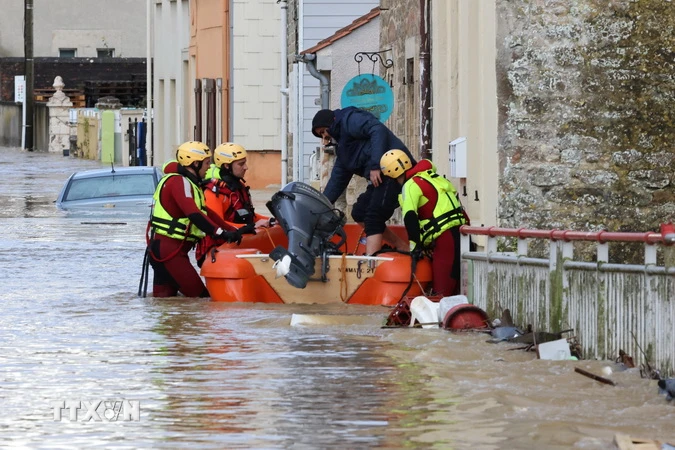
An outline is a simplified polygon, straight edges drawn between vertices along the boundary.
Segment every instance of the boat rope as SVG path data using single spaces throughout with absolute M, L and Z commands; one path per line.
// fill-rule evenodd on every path
M 425 293 L 425 291 L 423 287 L 416 276 L 416 274 L 414 274 L 414 279 L 420 289 L 421 292 L 424 293 Z
M 149 245 L 151 233 L 152 233 L 150 221 L 149 220 L 146 229 L 146 247 L 143 258 L 141 276 L 139 281 L 138 294 L 139 297 L 147 297 L 147 288 L 149 276 L 149 267 L 150 247 Z
M 340 297 L 343 303 L 346 302 L 347 297 L 348 293 L 347 276 L 346 265 L 347 257 L 346 259 L 347 254 L 343 252 L 341 263 L 341 274 L 340 293 Z
M 184 244 L 188 239 L 188 235 L 187 233 L 181 242 L 181 246 L 177 247 L 176 250 L 169 255 L 165 258 L 159 259 L 150 251 L 150 257 L 157 262 L 163 263 L 173 258 L 180 252 L 182 248 L 182 244 Z M 154 238 L 154 231 L 151 231 L 152 235 L 150 235 L 146 230 L 146 242 L 149 249 L 150 245 L 150 241 Z M 186 229 L 189 230 L 192 224 L 188 221 Z M 150 224 L 147 226 L 150 227 Z
M 355 247 L 352 253 L 354 255 L 358 254 L 357 253 L 358 248 L 360 244 L 361 239 L 364 237 L 365 237 L 365 230 L 363 229 L 361 234 L 358 237 L 355 242 Z
M 151 250 L 150 246 L 155 234 L 152 228 L 149 220 L 146 229 L 146 247 L 142 264 L 141 276 L 139 281 L 138 296 L 145 298 L 147 295 L 147 289 L 149 281 L 149 274 L 150 258 L 160 263 L 163 263 L 176 256 L 181 249 L 183 244 L 187 239 L 187 234 L 180 245 L 175 251 L 165 258 L 159 259 L 154 256 Z M 187 229 L 189 230 L 190 224 L 188 221 Z
M 269 230 L 269 228 L 263 228 L 266 234 L 269 239 L 272 246 L 273 249 L 276 246 L 274 241 Z
M 416 279 L 419 286 L 419 282 L 416 277 L 415 272 L 416 272 L 417 258 L 411 254 L 411 272 L 410 279 L 407 285 L 400 298 L 399 297 L 399 302 L 404 299 L 412 286 L 413 281 Z M 423 289 L 422 292 L 424 292 Z
M 138 290 L 138 296 L 145 298 L 147 295 L 147 289 L 149 277 L 149 256 L 150 250 L 147 246 L 145 250 L 142 266 L 142 270 Z

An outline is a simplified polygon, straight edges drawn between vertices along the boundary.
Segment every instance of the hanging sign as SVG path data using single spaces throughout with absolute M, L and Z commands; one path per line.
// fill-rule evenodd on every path
M 363 74 L 355 77 L 348 81 L 342 91 L 341 98 L 341 107 L 354 106 L 368 111 L 375 115 L 381 122 L 385 122 L 391 114 L 393 109 L 393 93 L 391 88 L 387 82 L 382 78 L 373 74 Z

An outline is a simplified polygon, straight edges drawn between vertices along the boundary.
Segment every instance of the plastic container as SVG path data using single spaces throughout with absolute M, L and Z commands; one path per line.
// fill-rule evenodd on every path
M 474 305 L 466 303 L 462 303 L 454 306 L 446 313 L 442 320 L 442 325 L 444 329 L 455 330 L 471 330 L 488 329 L 488 317 L 486 312 Z
M 455 295 L 453 296 L 443 297 L 439 302 L 439 321 L 443 320 L 449 310 L 458 305 L 463 304 L 469 304 L 468 298 L 464 295 Z
M 422 326 L 424 328 L 439 328 L 439 308 L 440 304 L 438 302 L 434 302 L 423 296 L 417 296 L 411 301 L 410 305 L 411 317 L 410 326 L 414 326 L 417 320 Z

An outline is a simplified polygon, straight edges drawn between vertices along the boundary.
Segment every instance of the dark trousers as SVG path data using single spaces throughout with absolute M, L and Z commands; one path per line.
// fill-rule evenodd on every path
M 360 195 L 357 200 L 352 209 L 352 217 L 354 221 L 364 223 L 365 235 L 369 236 L 383 233 L 386 227 L 386 223 L 391 217 L 398 206 L 398 196 L 401 191 L 401 185 L 393 178 L 382 176 L 383 182 L 376 188 L 370 183 L 365 192 Z
M 201 278 L 190 261 L 188 254 L 192 247 L 192 243 L 169 238 L 161 235 L 156 235 L 149 245 L 151 254 L 150 261 L 154 271 L 153 284 L 153 297 L 173 297 L 180 293 L 187 297 L 209 297 L 209 294 Z

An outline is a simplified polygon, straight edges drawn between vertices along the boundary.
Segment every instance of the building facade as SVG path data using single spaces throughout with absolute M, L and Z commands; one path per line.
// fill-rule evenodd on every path
M 117 0 L 113 2 L 102 0 L 62 0 L 57 2 L 50 0 L 33 0 L 33 53 L 35 57 L 112 57 L 135 58 L 146 56 L 146 2 L 137 0 Z M 24 1 L 0 0 L 0 9 L 2 16 L 0 31 L 0 57 L 24 57 Z
M 374 7 L 379 6 L 379 0 L 344 0 L 337 2 L 330 0 L 288 0 L 288 43 L 289 65 L 289 117 L 290 151 L 292 162 L 289 166 L 291 173 L 290 179 L 308 182 L 311 176 L 312 161 L 316 158 L 316 152 L 319 142 L 311 132 L 311 123 L 315 113 L 321 108 L 320 83 L 309 71 L 305 63 L 296 59 L 298 55 L 370 11 Z M 334 109 L 340 107 L 331 103 L 330 108 Z
M 174 1 L 155 0 L 154 22 L 154 46 L 158 61 L 154 79 L 157 152 L 156 165 L 172 158 L 178 145 L 188 140 L 201 140 L 213 148 L 224 142 L 236 142 L 248 150 L 249 169 L 246 178 L 250 187 L 257 188 L 280 183 L 280 60 L 281 46 L 279 42 L 280 29 L 279 8 L 273 0 L 242 1 L 216 0 Z

